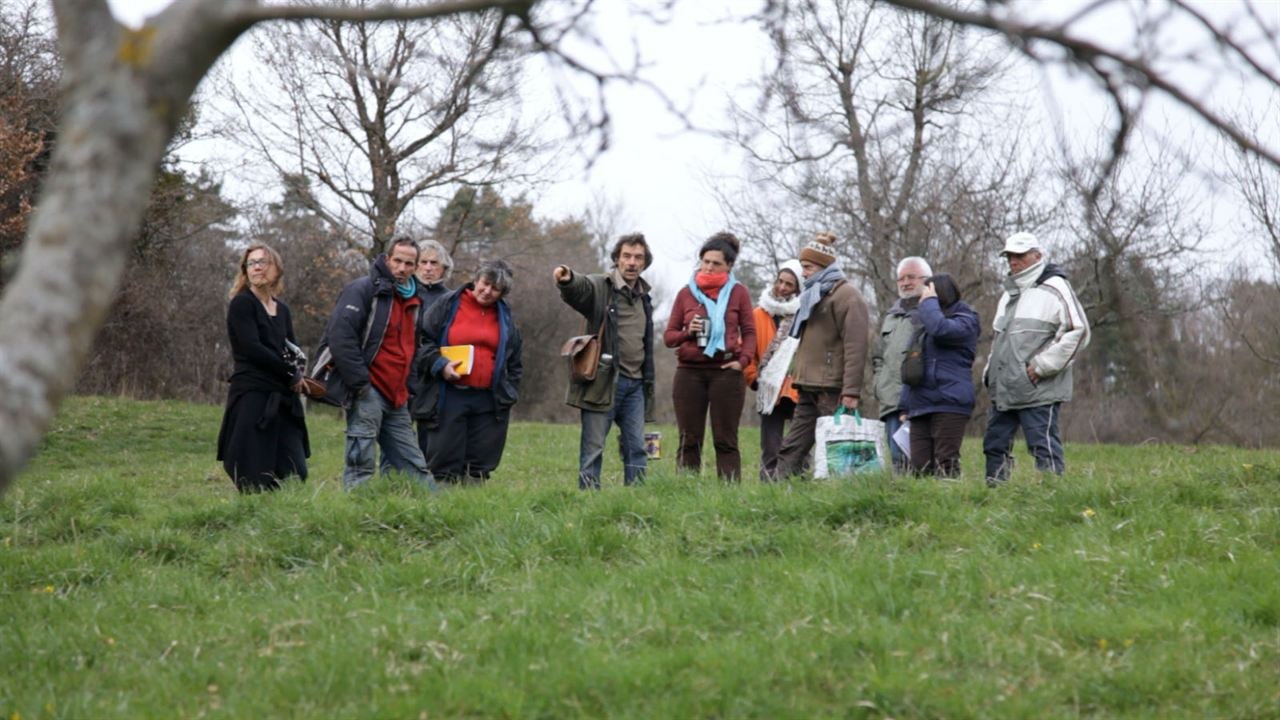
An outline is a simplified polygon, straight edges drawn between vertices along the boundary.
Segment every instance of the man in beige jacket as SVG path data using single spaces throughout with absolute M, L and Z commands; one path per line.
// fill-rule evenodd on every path
M 857 409 L 861 393 L 864 368 L 868 352 L 869 313 L 862 295 L 846 279 L 837 262 L 834 234 L 823 232 L 803 248 L 798 256 L 805 276 L 800 307 L 792 324 L 791 335 L 800 339 L 793 363 L 792 382 L 800 395 L 791 426 L 780 450 L 776 478 L 784 478 L 804 472 L 815 438 L 817 418 L 832 415 L 841 404 L 849 411 Z

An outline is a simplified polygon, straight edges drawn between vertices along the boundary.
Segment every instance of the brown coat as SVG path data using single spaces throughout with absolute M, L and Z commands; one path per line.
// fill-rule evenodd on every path
M 813 309 L 804 327 L 793 363 L 792 383 L 803 388 L 816 390 L 839 391 L 841 395 L 860 396 L 869 342 L 869 313 L 864 300 L 859 291 L 846 281 L 840 281 Z

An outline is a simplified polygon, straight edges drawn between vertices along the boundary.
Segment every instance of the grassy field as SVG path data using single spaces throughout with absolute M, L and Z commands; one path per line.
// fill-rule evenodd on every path
M 1042 484 L 1023 455 L 1011 485 L 993 493 L 981 485 L 979 441 L 968 441 L 962 482 L 875 478 L 851 482 L 724 486 L 712 478 L 679 476 L 661 459 L 643 489 L 621 488 L 616 452 L 606 458 L 606 490 L 590 494 L 576 491 L 576 426 L 515 426 L 503 464 L 489 485 L 431 495 L 393 478 L 349 496 L 340 491 L 341 427 L 334 417 L 312 417 L 313 479 L 270 496 L 238 497 L 212 456 L 221 408 L 81 397 L 68 402 L 32 467 L 0 501 L 0 718 L 853 717 L 1196 717 L 1277 718 L 1280 709 L 1280 454 L 1219 448 L 1068 446 L 1069 474 Z M 756 436 L 744 429 L 745 457 L 755 458 Z

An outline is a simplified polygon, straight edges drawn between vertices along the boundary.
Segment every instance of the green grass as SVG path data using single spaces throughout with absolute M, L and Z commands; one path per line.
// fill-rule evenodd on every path
M 514 426 L 502 466 L 488 485 L 429 495 L 401 479 L 385 480 L 351 496 L 340 491 L 341 426 L 333 416 L 312 416 L 312 480 L 266 496 L 238 497 L 212 455 L 221 408 L 80 397 L 67 403 L 34 464 L 0 502 L 0 718 L 466 717 L 1212 717 L 1275 718 L 1280 712 L 1280 454 L 1221 448 L 1068 446 L 1069 474 L 1042 483 L 1023 455 L 1011 485 L 994 493 L 981 486 L 979 441 L 967 441 L 963 482 L 870 478 L 853 482 L 721 485 L 709 469 L 697 480 L 671 472 L 671 459 L 658 460 L 646 487 L 622 489 L 616 451 L 606 458 L 606 490 L 596 494 L 576 491 L 577 427 L 525 424 Z M 744 428 L 744 457 L 755 458 L 756 436 Z

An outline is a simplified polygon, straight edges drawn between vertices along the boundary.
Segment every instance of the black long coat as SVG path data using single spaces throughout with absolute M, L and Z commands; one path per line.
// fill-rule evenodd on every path
M 285 341 L 296 343 L 289 308 L 278 299 L 276 317 L 269 316 L 264 305 L 246 288 L 232 298 L 228 306 L 227 327 L 235 368 L 232 375 L 218 442 L 218 458 L 240 491 L 247 492 L 277 489 L 279 479 L 293 475 L 305 480 L 307 475 L 306 458 L 311 455 L 303 405 L 299 395 L 290 389 L 300 372 L 285 356 Z

